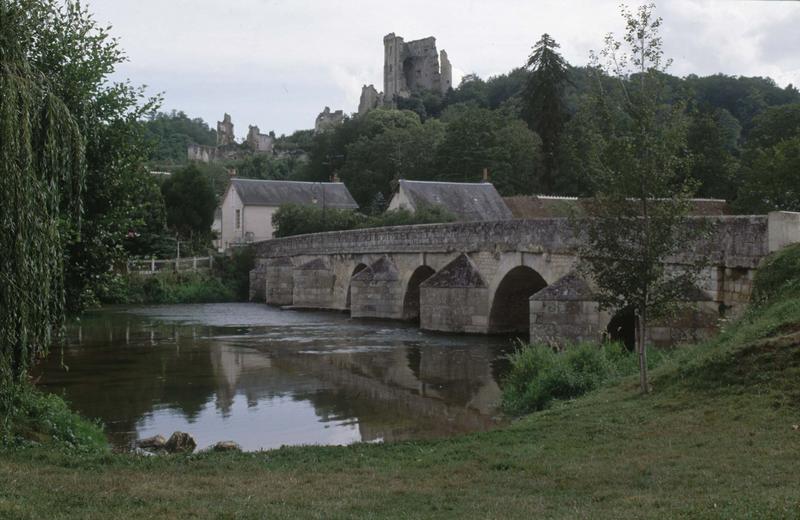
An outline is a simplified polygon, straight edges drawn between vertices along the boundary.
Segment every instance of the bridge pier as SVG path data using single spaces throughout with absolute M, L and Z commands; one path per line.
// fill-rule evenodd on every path
M 466 254 L 462 254 L 420 285 L 420 327 L 425 330 L 472 333 L 487 333 L 489 329 L 489 288 L 473 261 Z
M 270 258 L 264 267 L 265 299 L 267 304 L 279 306 L 293 305 L 293 289 L 294 285 L 293 274 L 294 267 L 291 260 L 286 257 Z
M 386 257 L 382 257 L 376 262 L 357 273 L 350 282 L 350 313 L 353 318 L 367 318 L 404 319 L 403 308 L 404 290 L 397 267 Z
M 292 306 L 300 308 L 321 309 L 335 309 L 334 292 L 336 278 L 332 268 L 321 258 L 315 258 L 293 269 L 292 296 Z

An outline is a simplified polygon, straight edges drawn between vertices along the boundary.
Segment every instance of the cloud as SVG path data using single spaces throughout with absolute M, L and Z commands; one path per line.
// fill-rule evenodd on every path
M 111 22 L 131 60 L 119 67 L 115 77 L 151 86 L 152 91 L 166 91 L 165 109 L 180 109 L 213 123 L 227 110 L 239 129 L 251 124 L 281 133 L 312 127 L 314 119 L 324 106 L 355 112 L 363 83 L 382 88 L 383 36 L 391 31 L 409 40 L 435 35 L 439 49 L 446 49 L 454 68 L 454 85 L 464 73 L 476 72 L 483 77 L 504 73 L 523 64 L 541 34 L 548 31 L 561 45 L 562 54 L 571 64 L 586 64 L 589 50 L 600 48 L 604 34 L 624 30 L 616 1 L 442 0 L 409 0 L 393 4 L 339 0 L 241 0 L 222 2 L 215 0 L 94 0 L 89 6 L 101 23 Z M 662 4 L 657 11 L 663 18 L 664 51 L 674 59 L 673 74 L 725 74 L 772 76 L 779 84 L 800 84 L 800 2 L 748 2 L 676 0 Z

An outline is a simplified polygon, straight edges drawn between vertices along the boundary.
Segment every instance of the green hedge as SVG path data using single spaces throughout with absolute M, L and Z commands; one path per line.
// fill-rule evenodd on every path
M 323 209 L 313 206 L 307 206 L 292 204 L 281 205 L 272 218 L 275 237 L 282 237 L 321 232 L 366 228 L 452 222 L 456 217 L 440 206 L 432 206 L 421 208 L 414 212 L 403 209 L 387 211 L 382 214 L 374 216 L 368 216 L 351 210 L 333 209 Z

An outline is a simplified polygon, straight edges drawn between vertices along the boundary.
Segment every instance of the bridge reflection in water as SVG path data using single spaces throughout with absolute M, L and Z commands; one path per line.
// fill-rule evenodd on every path
M 108 310 L 91 315 L 70 329 L 70 342 L 62 358 L 69 371 L 61 370 L 57 353 L 39 368 L 43 388 L 64 395 L 83 415 L 103 421 L 115 446 L 128 447 L 138 438 L 180 430 L 194 434 L 201 448 L 223 439 L 235 440 L 250 450 L 297 444 L 345 444 L 356 441 L 383 441 L 435 437 L 489 429 L 497 424 L 496 410 L 500 397 L 499 381 L 508 366 L 504 356 L 511 347 L 508 338 L 464 337 L 422 333 L 412 326 L 395 323 L 353 320 L 343 314 L 282 311 L 255 304 L 217 304 L 146 307 Z

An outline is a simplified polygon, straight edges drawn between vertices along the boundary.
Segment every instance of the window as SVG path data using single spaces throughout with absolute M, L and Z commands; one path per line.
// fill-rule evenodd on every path
M 240 229 L 241 227 L 241 210 L 236 208 L 235 213 L 235 229 Z

